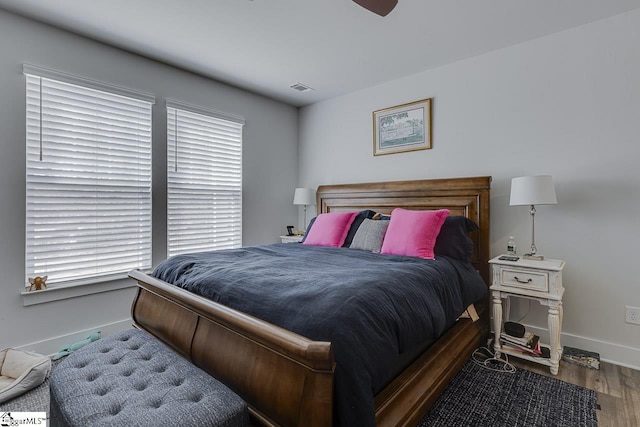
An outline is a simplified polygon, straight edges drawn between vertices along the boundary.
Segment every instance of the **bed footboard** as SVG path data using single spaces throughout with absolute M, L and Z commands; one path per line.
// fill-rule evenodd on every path
M 388 386 L 375 396 L 376 410 L 376 425 L 382 427 L 411 427 L 416 426 L 466 362 L 473 351 L 482 344 L 488 333 L 489 320 L 487 307 L 483 305 L 477 307 L 480 320 L 474 322 L 469 319 L 461 319 L 452 327 Z
M 333 384 L 334 358 L 331 343 L 311 341 L 299 335 L 201 297 L 135 270 L 128 275 L 139 283 L 138 293 L 132 305 L 132 317 L 136 325 L 152 334 L 196 365 L 227 385 L 242 397 L 249 404 L 252 414 L 263 424 L 290 426 L 306 425 L 319 427 L 332 425 Z

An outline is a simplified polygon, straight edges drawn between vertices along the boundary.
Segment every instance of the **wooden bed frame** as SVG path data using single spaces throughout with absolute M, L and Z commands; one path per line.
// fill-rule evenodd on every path
M 331 343 L 312 341 L 304 337 L 206 299 L 137 271 L 133 271 L 128 275 L 138 282 L 139 288 L 132 305 L 132 317 L 136 326 L 149 332 L 199 367 L 226 384 L 248 402 L 254 420 L 265 425 L 298 426 L 332 426 L 334 356 Z M 489 284 L 489 215 L 490 177 L 476 177 L 345 185 L 321 186 L 317 192 L 318 213 L 352 210 L 371 209 L 388 214 L 395 206 L 410 209 L 450 209 L 452 215 L 463 215 L 475 221 L 481 229 L 470 234 L 474 242 L 473 262 L 485 281 Z M 376 396 L 376 422 L 378 426 L 415 426 L 486 335 L 489 325 L 487 303 L 477 307 L 482 320 L 476 322 L 461 319 Z

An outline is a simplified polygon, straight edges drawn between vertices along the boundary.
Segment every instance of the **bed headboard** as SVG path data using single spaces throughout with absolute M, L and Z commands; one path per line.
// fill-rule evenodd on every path
M 472 262 L 487 284 L 490 284 L 489 266 L 490 190 L 491 176 L 479 177 L 438 179 L 320 186 L 317 190 L 317 211 L 321 213 L 368 209 L 387 214 L 397 207 L 415 210 L 449 209 L 452 215 L 462 215 L 469 218 L 478 224 L 479 230 L 469 234 L 474 243 Z

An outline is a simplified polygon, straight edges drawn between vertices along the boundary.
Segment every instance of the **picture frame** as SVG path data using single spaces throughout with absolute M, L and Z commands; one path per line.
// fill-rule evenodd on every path
M 431 123 L 432 107 L 432 98 L 425 99 L 379 110 L 373 112 L 373 140 L 374 156 L 429 149 L 432 149 L 432 127 Z

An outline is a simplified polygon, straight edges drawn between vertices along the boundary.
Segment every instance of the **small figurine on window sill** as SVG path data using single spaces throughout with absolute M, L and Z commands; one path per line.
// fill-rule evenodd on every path
M 48 278 L 48 276 L 38 276 L 34 278 L 28 278 L 30 284 L 29 291 L 30 293 L 33 289 L 37 291 L 46 288 L 46 281 Z

